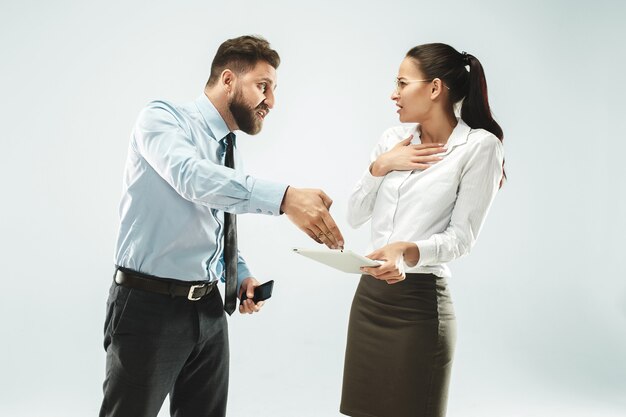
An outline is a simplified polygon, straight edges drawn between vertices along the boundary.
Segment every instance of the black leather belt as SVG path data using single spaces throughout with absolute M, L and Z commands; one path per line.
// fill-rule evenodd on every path
M 182 296 L 192 301 L 196 301 L 209 294 L 215 288 L 217 281 L 208 282 L 203 282 L 199 281 L 186 283 L 185 281 L 157 277 L 141 273 L 125 268 L 118 267 L 114 278 L 116 283 L 126 287 L 173 296 Z

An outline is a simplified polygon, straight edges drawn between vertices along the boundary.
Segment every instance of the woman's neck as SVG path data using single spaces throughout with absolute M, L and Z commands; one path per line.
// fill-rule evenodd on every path
M 453 112 L 445 112 L 447 113 L 437 115 L 424 121 L 420 124 L 421 132 L 420 139 L 421 137 L 421 143 L 437 143 L 446 144 L 451 134 L 458 122 Z

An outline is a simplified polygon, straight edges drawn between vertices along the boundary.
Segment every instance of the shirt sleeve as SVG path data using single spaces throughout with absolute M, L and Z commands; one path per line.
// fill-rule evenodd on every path
M 417 266 L 438 265 L 455 259 L 468 254 L 475 243 L 486 216 L 498 190 L 503 173 L 503 150 L 501 142 L 495 136 L 491 135 L 479 142 L 476 150 L 467 162 L 461 178 L 456 201 L 449 224 L 443 232 L 435 234 L 427 239 L 414 242 L 419 247 L 420 257 Z
M 241 172 L 224 166 L 208 159 L 201 158 L 183 120 L 176 109 L 163 102 L 154 102 L 141 112 L 133 133 L 132 142 L 136 150 L 157 173 L 182 197 L 195 203 L 236 214 L 253 212 L 274 215 L 280 215 L 280 207 L 287 185 L 280 184 L 251 177 Z
M 379 187 L 384 180 L 384 176 L 380 177 L 373 176 L 370 171 L 370 166 L 381 154 L 385 152 L 386 132 L 385 133 L 370 155 L 370 163 L 352 191 L 348 201 L 348 209 L 347 220 L 351 227 L 357 228 L 366 222 L 371 218 Z
M 238 275 L 238 284 L 237 288 L 239 289 L 241 286 L 243 280 L 249 277 L 253 276 L 245 260 L 241 255 L 239 252 L 237 271 Z
M 248 278 L 253 276 L 245 260 L 239 250 L 238 252 L 237 279 L 237 289 L 239 290 L 244 279 Z M 220 280 L 224 284 L 226 280 L 225 278 L 225 274 L 223 274 Z

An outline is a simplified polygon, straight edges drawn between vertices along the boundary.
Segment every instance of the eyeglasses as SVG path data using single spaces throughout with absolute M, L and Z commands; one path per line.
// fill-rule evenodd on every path
M 400 93 L 401 90 L 407 85 L 412 83 L 423 82 L 431 82 L 435 79 L 410 80 L 402 78 L 396 78 L 394 81 L 395 89 L 395 93 Z M 450 89 L 447 85 L 443 84 L 448 90 Z
M 396 78 L 394 81 L 395 88 L 395 92 L 398 93 L 407 85 L 412 83 L 423 82 L 430 82 L 433 80 L 431 79 L 426 79 L 420 80 L 414 79 L 416 80 L 410 80 L 402 78 Z

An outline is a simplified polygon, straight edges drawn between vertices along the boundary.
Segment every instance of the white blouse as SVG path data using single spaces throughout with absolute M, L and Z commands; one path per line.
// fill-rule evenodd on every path
M 392 171 L 383 177 L 373 177 L 368 168 L 354 189 L 348 204 L 348 222 L 355 229 L 371 219 L 371 241 L 373 249 L 377 249 L 396 241 L 412 241 L 419 247 L 420 259 L 415 267 L 405 266 L 405 273 L 431 273 L 441 277 L 450 277 L 450 271 L 446 263 L 467 254 L 474 244 L 498 189 L 503 173 L 503 145 L 497 137 L 484 129 L 472 129 L 459 118 L 458 122 L 447 143 L 447 151 L 441 155 L 443 159 L 426 170 L 402 171 Z M 371 162 L 413 133 L 412 144 L 420 144 L 420 126 L 413 124 L 394 127 L 386 131 L 372 153 Z

